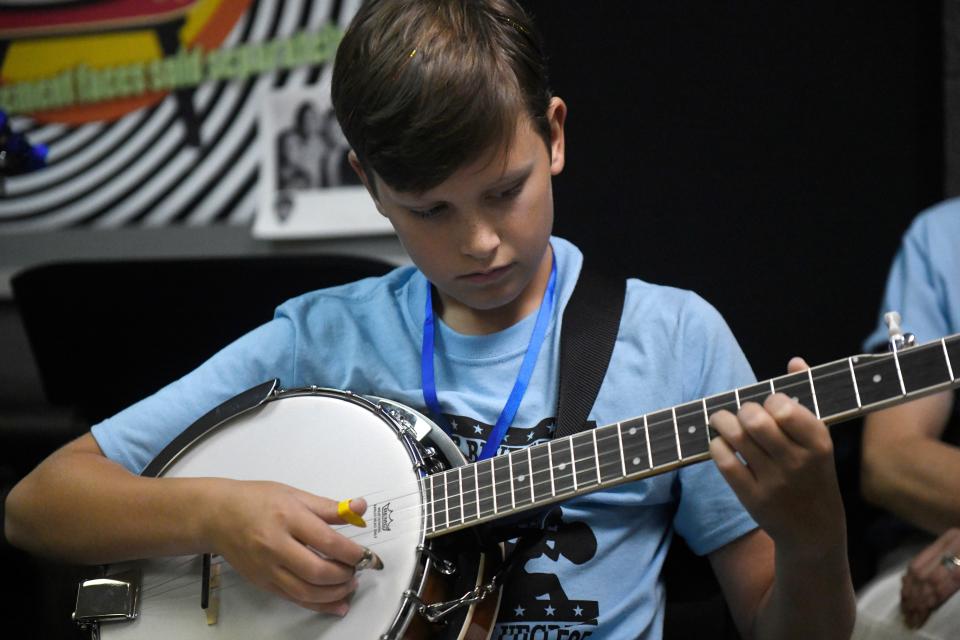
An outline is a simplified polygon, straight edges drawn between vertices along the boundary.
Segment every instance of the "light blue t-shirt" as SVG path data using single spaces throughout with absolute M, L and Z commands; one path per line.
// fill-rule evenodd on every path
M 494 638 L 661 638 L 665 594 L 659 576 L 674 530 L 680 534 L 697 554 L 709 553 L 757 527 L 710 461 L 583 496 L 553 508 L 553 525 L 513 576 L 504 593 Z M 303 295 L 280 305 L 273 320 L 232 343 L 192 373 L 93 428 L 94 435 L 106 455 L 138 473 L 177 434 L 214 406 L 267 379 L 279 378 L 285 388 L 317 385 L 391 398 L 426 413 L 421 388 L 420 360 L 426 279 L 415 267 L 401 267 L 384 276 Z M 630 279 L 615 351 L 590 419 L 606 425 L 752 383 L 755 378 L 731 332 L 717 311 L 694 293 Z M 474 459 L 507 399 L 529 341 L 536 313 L 504 331 L 484 336 L 461 335 L 439 321 L 436 338 L 436 376 L 439 401 L 453 429 L 452 437 L 469 459 Z M 566 240 L 552 238 L 558 271 L 556 307 L 527 392 L 500 451 L 547 440 L 552 432 L 558 397 L 559 341 L 562 311 L 572 292 L 582 264 L 582 254 Z
M 897 311 L 901 315 L 903 331 L 915 334 L 918 344 L 960 332 L 960 199 L 951 199 L 927 209 L 916 217 L 903 238 L 890 270 L 877 326 L 864 342 L 864 351 L 872 352 L 887 343 L 888 333 L 882 315 L 888 311 Z

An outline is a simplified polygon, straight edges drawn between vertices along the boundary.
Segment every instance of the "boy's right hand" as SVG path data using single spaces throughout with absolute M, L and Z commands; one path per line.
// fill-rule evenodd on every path
M 215 483 L 215 494 L 209 514 L 207 539 L 214 545 L 212 551 L 221 555 L 250 582 L 308 609 L 343 616 L 349 610 L 349 597 L 356 588 L 355 568 L 365 552 L 365 548 L 336 532 L 330 525 L 347 523 L 338 515 L 338 503 L 277 482 L 224 480 Z M 368 507 L 364 499 L 355 499 L 350 502 L 351 511 L 360 516 Z

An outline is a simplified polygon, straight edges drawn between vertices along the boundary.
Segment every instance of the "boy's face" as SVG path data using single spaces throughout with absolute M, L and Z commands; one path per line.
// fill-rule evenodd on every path
M 352 153 L 351 162 L 369 188 L 369 178 L 375 179 L 377 207 L 391 222 L 408 254 L 439 292 L 441 317 L 453 328 L 465 333 L 485 333 L 505 328 L 537 309 L 550 274 L 551 253 L 548 249 L 553 220 L 551 178 L 564 168 L 564 121 L 567 108 L 559 98 L 552 99 L 548 113 L 551 130 L 550 150 L 525 115 L 520 119 L 510 148 L 500 147 L 457 171 L 441 184 L 422 193 L 404 193 L 391 188 L 376 176 L 365 176 Z

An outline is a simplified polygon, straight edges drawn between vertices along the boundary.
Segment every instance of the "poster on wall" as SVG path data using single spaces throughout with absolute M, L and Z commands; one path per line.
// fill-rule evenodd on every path
M 322 84 L 314 88 L 294 88 L 272 92 L 262 100 L 259 127 L 263 158 L 260 177 L 260 199 L 253 227 L 253 236 L 272 239 L 358 235 L 392 233 L 392 227 L 378 211 L 348 161 L 349 146 L 338 124 L 330 100 L 329 86 Z
M 259 134 L 261 104 L 273 94 L 302 90 L 312 94 L 327 91 L 335 48 L 361 0 L 290 0 L 266 3 L 256 0 L 166 0 L 157 3 L 134 0 L 100 0 L 96 2 L 60 1 L 0 4 L 0 110 L 9 115 L 8 125 L 32 143 L 47 148 L 46 165 L 35 171 L 0 178 L 0 234 L 73 229 L 225 225 L 253 226 L 260 200 L 260 180 L 265 177 L 265 146 L 275 142 Z M 317 194 L 292 196 L 295 210 Z

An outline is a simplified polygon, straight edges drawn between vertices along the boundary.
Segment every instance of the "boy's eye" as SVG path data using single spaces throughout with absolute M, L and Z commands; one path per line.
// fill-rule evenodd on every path
M 435 206 L 428 209 L 421 210 L 415 209 L 409 209 L 410 212 L 418 217 L 423 218 L 431 218 L 435 216 L 440 214 L 445 209 L 445 205 L 440 204 Z
M 499 193 L 497 196 L 500 199 L 508 199 L 517 196 L 521 191 L 523 186 L 523 182 L 521 182 L 516 184 L 508 189 Z

